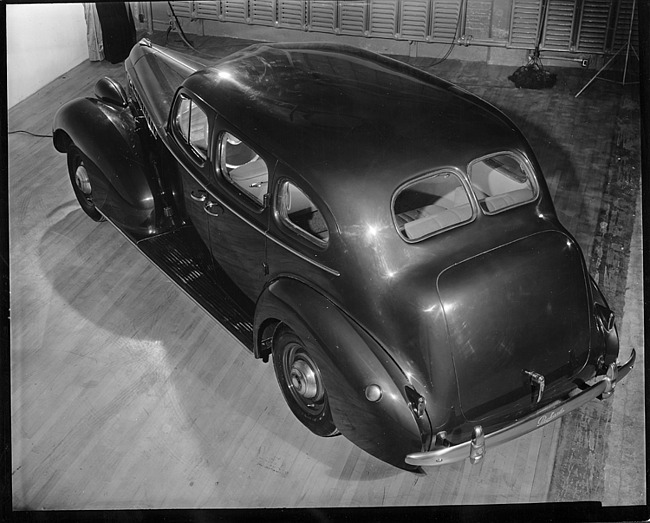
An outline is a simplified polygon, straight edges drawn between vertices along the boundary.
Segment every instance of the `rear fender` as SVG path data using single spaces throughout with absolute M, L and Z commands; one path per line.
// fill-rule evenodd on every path
M 345 437 L 367 452 L 386 462 L 402 468 L 409 468 L 404 461 L 405 456 L 414 449 L 428 448 L 430 428 L 427 416 L 417 418 L 407 396 L 408 379 L 382 348 L 356 323 L 323 295 L 298 280 L 283 278 L 272 283 L 261 296 L 256 308 L 254 333 L 269 333 L 268 325 L 286 324 L 301 338 L 321 369 L 335 425 Z M 377 402 L 368 401 L 364 393 L 370 384 L 380 385 L 383 397 Z M 263 339 L 255 339 L 256 355 L 261 356 Z
M 149 233 L 156 229 L 162 212 L 157 213 L 158 185 L 156 175 L 144 160 L 146 153 L 142 145 L 136 121 L 129 107 L 123 107 L 90 98 L 72 100 L 61 107 L 56 114 L 53 127 L 54 145 L 61 152 L 67 152 L 72 144 L 76 146 L 93 168 L 89 170 L 96 206 L 113 221 L 130 231 Z

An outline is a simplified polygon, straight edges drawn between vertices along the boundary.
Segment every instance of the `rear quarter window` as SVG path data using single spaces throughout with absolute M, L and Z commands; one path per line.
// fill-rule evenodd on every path
M 321 211 L 301 189 L 288 180 L 283 180 L 278 187 L 276 206 L 279 219 L 282 225 L 293 233 L 320 247 L 325 247 L 329 241 L 329 229 Z
M 450 170 L 445 170 L 423 177 L 408 184 L 399 190 L 393 200 L 393 215 L 398 232 L 407 241 L 417 241 L 458 226 L 471 221 L 474 217 L 474 213 L 467 190 L 458 174 Z

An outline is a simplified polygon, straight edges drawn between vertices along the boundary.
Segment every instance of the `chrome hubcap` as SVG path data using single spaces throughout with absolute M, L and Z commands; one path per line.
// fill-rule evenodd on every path
M 314 370 L 303 360 L 298 360 L 293 363 L 290 374 L 292 384 L 297 393 L 304 398 L 310 400 L 315 398 L 318 393 L 318 382 Z
M 89 196 L 91 193 L 91 186 L 89 177 L 86 169 L 81 163 L 76 169 L 74 177 L 75 183 L 78 189 L 85 195 Z
M 319 370 L 316 364 L 300 345 L 295 344 L 286 351 L 285 367 L 285 373 L 291 393 L 303 410 L 311 415 L 317 414 L 322 410 L 325 393 Z

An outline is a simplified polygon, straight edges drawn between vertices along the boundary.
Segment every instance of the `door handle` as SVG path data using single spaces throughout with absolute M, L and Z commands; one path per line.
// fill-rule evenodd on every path
M 209 201 L 204 205 L 204 211 L 211 216 L 217 217 L 223 214 L 224 210 L 222 206 L 215 202 Z
M 199 189 L 201 190 L 193 190 L 190 192 L 190 196 L 194 201 L 201 202 L 205 202 L 207 198 L 207 193 L 205 190 Z

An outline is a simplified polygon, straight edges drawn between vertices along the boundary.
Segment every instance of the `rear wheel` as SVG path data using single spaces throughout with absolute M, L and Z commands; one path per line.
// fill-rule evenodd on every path
M 275 372 L 278 383 L 287 403 L 294 414 L 301 422 L 315 434 L 325 437 L 333 436 L 339 433 L 332 419 L 327 395 L 319 368 L 303 342 L 294 332 L 287 328 L 283 328 L 275 337 L 272 354 Z
M 83 211 L 92 219 L 97 222 L 105 221 L 105 219 L 95 206 L 92 195 L 92 188 L 87 166 L 80 151 L 75 146 L 71 146 L 68 151 L 68 171 L 75 195 Z

